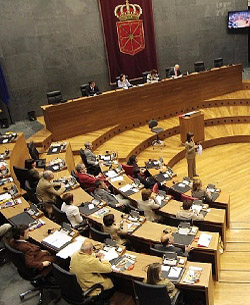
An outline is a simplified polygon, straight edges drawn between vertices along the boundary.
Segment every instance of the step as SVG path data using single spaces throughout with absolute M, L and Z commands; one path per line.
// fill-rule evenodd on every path
M 250 271 L 236 271 L 226 270 L 222 270 L 220 271 L 219 282 L 222 283 L 243 283 L 249 283 L 250 285 Z
M 244 222 L 231 222 L 230 224 L 230 228 L 231 230 L 235 230 L 236 228 L 236 230 L 245 229 L 250 230 L 250 223 Z
M 227 242 L 226 247 L 226 252 L 249 252 L 249 256 L 250 254 L 250 242 Z
M 249 271 L 250 273 L 250 264 L 249 255 L 244 252 L 229 252 L 225 251 L 220 257 L 221 265 L 221 270 L 227 271 L 225 270 L 232 271 Z
M 249 304 L 250 296 L 250 284 L 244 283 L 237 283 L 239 284 L 231 283 L 225 283 L 215 282 L 214 299 L 214 305 L 247 305 Z
M 247 229 L 231 229 L 233 230 L 228 230 L 226 234 L 227 240 L 227 242 L 233 242 L 237 243 L 246 242 L 250 242 L 250 231 Z

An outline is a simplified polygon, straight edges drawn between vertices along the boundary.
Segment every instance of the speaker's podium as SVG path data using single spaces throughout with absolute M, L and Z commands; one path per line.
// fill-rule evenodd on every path
M 204 114 L 200 111 L 193 111 L 179 116 L 181 142 L 184 143 L 186 142 L 186 136 L 188 132 L 190 132 L 194 133 L 194 138 L 195 142 L 203 141 L 204 139 Z

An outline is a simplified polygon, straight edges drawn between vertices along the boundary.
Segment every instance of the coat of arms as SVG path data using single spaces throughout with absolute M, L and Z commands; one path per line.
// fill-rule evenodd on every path
M 126 0 L 126 4 L 122 5 L 116 6 L 115 11 L 114 10 L 115 15 L 120 21 L 116 22 L 119 46 L 121 52 L 132 56 L 141 51 L 145 48 L 144 30 L 143 25 L 143 21 L 139 19 L 139 18 L 142 13 L 142 8 L 137 4 L 130 4 L 128 0 Z

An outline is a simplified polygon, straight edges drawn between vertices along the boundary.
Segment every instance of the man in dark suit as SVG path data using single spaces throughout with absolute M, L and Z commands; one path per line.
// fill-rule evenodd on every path
M 169 70 L 169 75 L 168 75 L 171 79 L 172 77 L 175 78 L 182 76 L 180 69 L 180 66 L 177 64 L 174 66 L 175 67 Z
M 86 164 L 88 172 L 95 176 L 97 176 L 101 171 L 100 166 L 99 168 L 99 163 L 97 159 L 97 156 L 92 152 L 93 146 L 91 142 L 87 141 L 84 145 L 85 145 L 84 153 L 86 158 Z
M 96 85 L 94 81 L 90 81 L 89 84 L 86 89 L 86 95 L 89 96 L 100 95 L 102 93 Z
M 153 247 L 156 249 L 162 251 L 170 252 L 174 252 L 177 253 L 178 256 L 183 256 L 188 257 L 190 250 L 192 249 L 190 245 L 189 246 L 185 246 L 185 253 L 181 248 L 173 246 L 174 241 L 174 237 L 173 237 L 172 233 L 163 233 L 161 237 L 161 244 L 157 244 Z

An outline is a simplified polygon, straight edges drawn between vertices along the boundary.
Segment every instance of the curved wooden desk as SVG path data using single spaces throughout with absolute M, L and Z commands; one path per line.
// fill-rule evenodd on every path
M 204 72 L 191 74 L 188 76 L 177 79 L 166 79 L 158 83 L 135 87 L 128 90 L 121 90 L 105 92 L 101 95 L 88 98 L 79 98 L 62 104 L 42 106 L 46 127 L 52 134 L 53 140 L 59 140 L 114 125 L 134 124 L 140 122 L 144 124 L 149 120 L 153 118 L 158 120 L 169 117 L 198 108 L 205 104 L 204 100 L 220 95 L 242 89 L 242 65 L 234 65 L 234 66 L 216 68 Z

